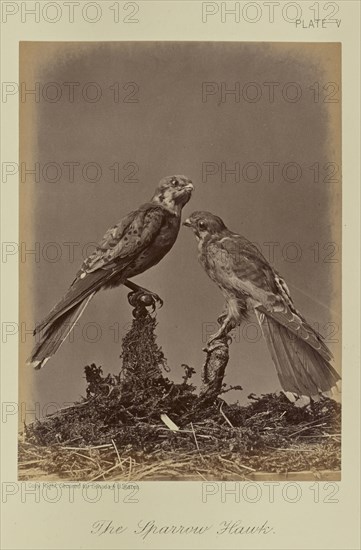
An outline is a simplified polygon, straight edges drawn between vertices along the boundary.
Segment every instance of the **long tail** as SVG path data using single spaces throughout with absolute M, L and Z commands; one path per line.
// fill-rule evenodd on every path
M 326 392 L 332 389 L 340 379 L 340 377 L 328 360 L 304 340 L 296 336 L 285 327 L 273 318 L 265 314 L 256 311 L 257 316 L 277 371 L 278 376 L 283 390 L 291 392 L 301 396 L 313 397 L 318 396 L 320 392 Z
M 28 362 L 32 366 L 37 370 L 43 367 L 47 361 L 59 348 L 65 340 L 80 317 L 91 299 L 96 292 L 92 292 L 89 296 L 60 316 L 51 321 L 43 327 L 41 331 L 36 331 L 36 334 L 39 340 L 33 350 Z

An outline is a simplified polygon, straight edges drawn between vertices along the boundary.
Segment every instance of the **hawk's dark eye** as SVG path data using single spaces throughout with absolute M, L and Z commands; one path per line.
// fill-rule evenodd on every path
M 177 179 L 173 178 L 171 181 L 171 184 L 175 186 L 178 186 L 179 185 L 179 181 Z
M 200 221 L 198 224 L 199 228 L 203 230 L 206 228 L 206 223 L 204 221 Z

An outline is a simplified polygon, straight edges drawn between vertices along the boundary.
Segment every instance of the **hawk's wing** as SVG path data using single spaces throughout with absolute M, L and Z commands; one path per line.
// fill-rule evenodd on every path
M 50 312 L 48 316 L 37 326 L 34 332 L 38 332 L 86 298 L 92 293 L 98 290 L 116 273 L 120 276 L 127 266 L 145 249 L 152 245 L 162 226 L 164 219 L 164 209 L 156 205 L 147 204 L 120 220 L 121 222 L 108 230 L 97 248 L 84 262 L 75 279 L 66 294 Z
M 160 230 L 164 217 L 164 209 L 158 206 L 148 204 L 133 212 L 127 216 L 118 224 L 108 230 L 96 249 L 84 262 L 81 269 L 76 277 L 81 277 L 84 273 L 89 274 L 101 268 L 107 270 L 112 269 L 115 267 L 119 268 L 126 265 L 152 242 Z
M 248 286 L 248 290 L 244 286 L 244 292 L 251 295 L 257 293 L 257 289 L 263 293 L 276 293 L 277 289 L 274 278 L 274 272 L 272 268 L 260 251 L 255 245 L 243 237 L 233 233 L 223 237 L 217 244 L 226 252 L 227 260 L 227 270 L 234 279 L 234 283 L 237 287 L 237 280 L 244 283 Z M 221 251 L 220 260 L 223 255 Z
M 233 289 L 247 295 L 256 301 L 255 307 L 257 311 L 270 317 L 286 328 L 298 338 L 307 342 L 312 348 L 316 350 L 328 361 L 332 358 L 331 352 L 324 343 L 320 334 L 310 326 L 293 304 L 288 287 L 284 280 L 270 265 L 256 246 L 242 236 L 232 234 L 221 239 L 220 244 L 227 253 L 229 260 L 228 270 L 231 274 Z

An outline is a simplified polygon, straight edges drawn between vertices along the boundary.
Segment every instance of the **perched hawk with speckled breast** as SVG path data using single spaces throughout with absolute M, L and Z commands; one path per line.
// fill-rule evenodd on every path
M 164 177 L 160 182 L 151 200 L 126 216 L 116 225 L 108 230 L 94 252 L 84 261 L 69 289 L 44 320 L 35 327 L 34 334 L 39 338 L 28 362 L 39 370 L 54 353 L 65 340 L 92 298 L 98 290 L 124 285 L 136 293 L 144 296 L 146 304 L 150 305 L 161 301 L 158 295 L 143 288 L 128 280 L 157 264 L 170 250 L 175 242 L 180 228 L 182 207 L 190 200 L 193 189 L 192 181 L 184 175 Z

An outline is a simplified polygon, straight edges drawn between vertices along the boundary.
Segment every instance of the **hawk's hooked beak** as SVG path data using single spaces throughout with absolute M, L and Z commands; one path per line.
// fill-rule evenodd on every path
M 192 225 L 192 224 L 189 219 L 189 218 L 185 220 L 182 225 L 186 226 L 187 227 L 191 227 Z

